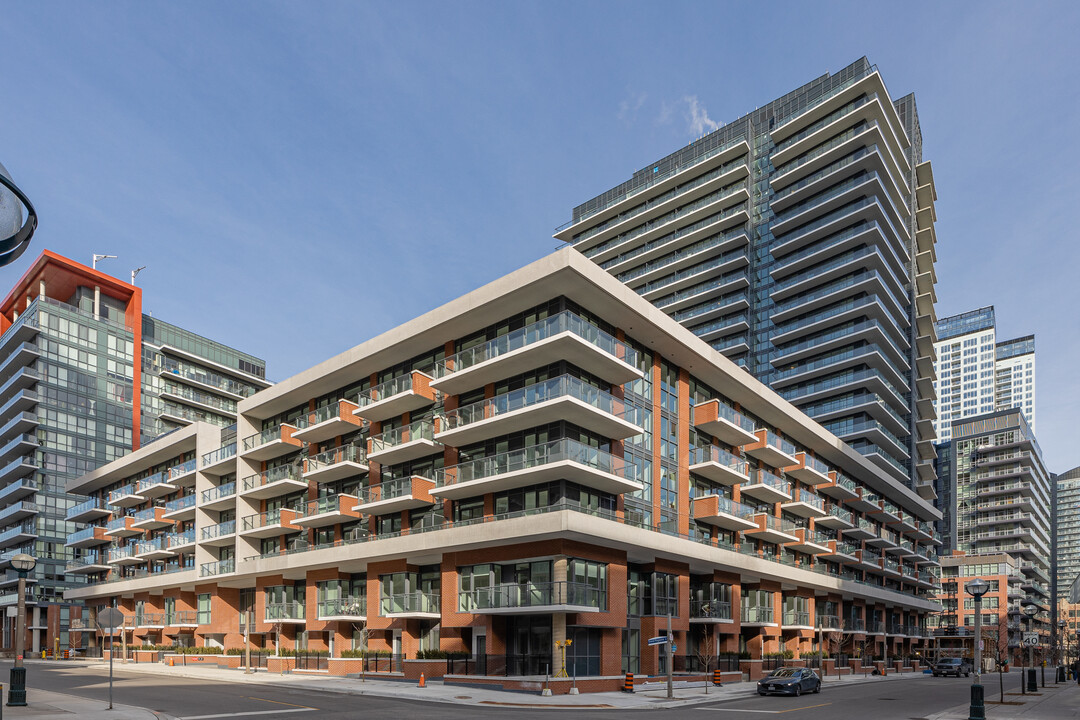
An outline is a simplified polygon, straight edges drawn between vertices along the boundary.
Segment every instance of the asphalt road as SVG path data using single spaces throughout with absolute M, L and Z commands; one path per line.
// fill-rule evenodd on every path
M 559 717 L 565 720 L 592 719 L 611 711 L 591 709 L 532 709 L 519 707 L 471 706 L 330 693 L 326 691 L 221 682 L 133 673 L 118 668 L 114 678 L 114 701 L 139 706 L 180 718 L 219 717 L 240 714 L 249 720 L 301 720 L 310 712 L 313 718 L 356 718 L 359 713 L 372 718 L 417 716 L 432 720 L 467 718 L 498 718 L 525 715 L 541 718 Z M 826 684 L 821 693 L 792 697 L 757 697 L 748 684 L 748 697 L 675 709 L 650 709 L 647 717 L 663 719 L 686 718 L 737 720 L 762 720 L 762 715 L 781 714 L 801 720 L 834 720 L 838 718 L 869 718 L 873 720 L 917 720 L 968 701 L 970 679 L 920 677 L 896 682 L 873 682 L 840 686 Z M 27 686 L 105 701 L 109 690 L 107 668 L 99 666 L 55 666 L 30 665 Z M 984 677 L 988 700 L 997 696 L 997 675 Z M 1017 690 L 1019 672 L 1006 677 L 1006 691 Z M 528 703 L 528 696 L 510 696 L 510 702 Z M 9 663 L 1 663 L 0 676 L 7 678 Z M 462 688 L 462 695 L 468 695 L 468 688 Z

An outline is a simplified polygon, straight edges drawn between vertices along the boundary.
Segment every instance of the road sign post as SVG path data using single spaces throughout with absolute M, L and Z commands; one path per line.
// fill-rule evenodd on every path
M 113 674 L 114 636 L 116 629 L 122 627 L 125 619 L 123 614 L 115 608 L 108 608 L 98 613 L 97 623 L 103 634 L 108 633 L 109 637 L 109 651 L 110 655 L 109 666 L 109 710 L 113 709 Z

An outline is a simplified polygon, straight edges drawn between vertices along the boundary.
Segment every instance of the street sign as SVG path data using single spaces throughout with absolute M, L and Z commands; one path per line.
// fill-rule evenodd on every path
M 650 646 L 667 644 L 669 638 L 663 636 L 650 638 L 647 641 Z
M 677 651 L 677 645 L 674 643 L 672 643 L 671 646 L 671 650 L 672 654 L 675 654 Z
M 1039 642 L 1039 637 L 1038 633 L 1034 632 L 1026 632 L 1023 634 L 1023 638 L 1022 642 L 1024 646 L 1029 647 L 1033 647 L 1038 646 Z
M 113 633 L 123 625 L 124 621 L 124 616 L 122 612 L 114 608 L 106 608 L 98 613 L 97 622 L 102 631 L 109 634 Z

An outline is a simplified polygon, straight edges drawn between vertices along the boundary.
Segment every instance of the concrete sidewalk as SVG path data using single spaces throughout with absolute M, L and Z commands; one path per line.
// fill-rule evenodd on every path
M 142 708 L 117 704 L 110 710 L 107 703 L 70 695 L 28 687 L 27 694 L 28 705 L 24 707 L 3 707 L 3 714 L 7 720 L 24 718 L 35 720 L 160 720 L 160 716 L 149 710 Z
M 709 686 L 707 695 L 703 683 L 690 684 L 676 682 L 673 700 L 666 697 L 666 684 L 660 679 L 643 685 L 639 683 L 634 693 L 610 692 L 569 695 L 542 696 L 539 692 L 506 691 L 489 687 L 460 684 L 445 684 L 440 680 L 429 680 L 425 689 L 418 688 L 413 681 L 365 678 L 359 679 L 315 675 L 281 674 L 262 672 L 246 674 L 238 670 L 202 666 L 170 667 L 159 663 L 115 664 L 114 671 L 118 674 L 164 675 L 235 683 L 285 685 L 318 691 L 459 704 L 532 708 L 569 707 L 580 708 L 615 709 L 671 708 L 705 703 L 745 698 L 756 693 L 756 682 L 727 683 L 722 687 Z M 904 673 L 879 677 L 863 675 L 825 678 L 823 693 L 831 687 L 861 683 L 893 683 L 924 676 L 920 673 Z M 104 663 L 97 661 L 54 662 L 46 664 L 76 668 L 100 668 Z
M 1016 718 L 1026 720 L 1077 720 L 1080 716 L 1080 685 L 1071 682 L 1058 685 L 1048 685 L 1044 688 L 1040 688 L 1037 694 L 1022 695 L 1017 692 L 1005 691 L 1005 700 L 1009 705 L 996 704 L 1000 697 L 996 687 L 986 684 L 985 713 L 988 720 L 1005 720 L 1009 718 Z M 926 720 L 967 720 L 969 716 L 969 705 L 961 705 L 931 716 Z

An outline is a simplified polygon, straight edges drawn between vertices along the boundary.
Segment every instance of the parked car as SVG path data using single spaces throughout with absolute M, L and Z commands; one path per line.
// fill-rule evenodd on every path
M 783 694 L 798 696 L 805 692 L 819 693 L 821 688 L 821 679 L 813 669 L 796 667 L 781 667 L 766 677 L 758 681 L 757 688 L 758 695 Z
M 933 666 L 932 675 L 936 677 L 941 676 L 953 675 L 957 677 L 963 676 L 968 677 L 973 669 L 971 664 L 967 659 L 961 658 L 942 658 Z

